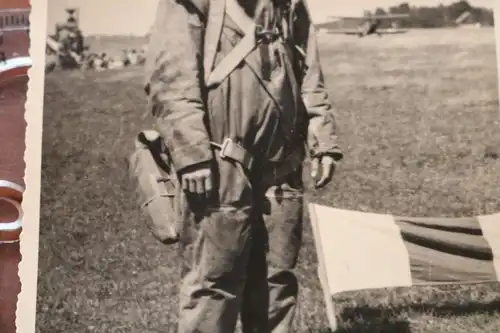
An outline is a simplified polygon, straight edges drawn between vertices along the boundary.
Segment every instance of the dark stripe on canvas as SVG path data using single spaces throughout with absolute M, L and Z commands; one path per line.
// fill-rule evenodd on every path
M 400 229 L 404 243 L 408 251 L 413 282 L 417 284 L 428 283 L 462 283 L 496 281 L 497 278 L 493 264 L 493 254 L 489 244 L 482 234 L 481 227 L 477 218 L 422 218 L 394 217 L 396 223 Z
M 405 223 L 424 227 L 434 229 L 455 232 L 471 234 L 478 235 L 482 235 L 482 231 L 480 226 L 476 218 L 472 217 L 462 218 L 419 218 L 399 217 L 395 217 L 396 222 Z

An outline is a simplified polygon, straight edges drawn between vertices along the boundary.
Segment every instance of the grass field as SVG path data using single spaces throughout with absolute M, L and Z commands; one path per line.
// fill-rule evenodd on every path
M 347 155 L 332 185 L 320 191 L 307 193 L 311 201 L 347 209 L 417 216 L 465 216 L 494 213 L 500 211 L 499 109 L 494 33 L 492 29 L 416 31 L 405 35 L 359 39 L 351 37 L 323 35 L 320 39 L 326 78 L 338 116 L 339 134 Z M 133 136 L 152 121 L 146 116 L 140 69 L 128 69 L 117 72 L 85 73 L 51 73 L 46 78 L 45 97 L 37 328 L 40 333 L 83 332 L 175 332 L 177 278 L 175 249 L 156 243 L 139 218 L 124 159 L 130 153 Z M 500 285 L 492 284 L 471 286 L 403 288 L 345 293 L 335 297 L 340 324 L 339 332 L 430 333 L 497 333 L 500 326 Z M 328 332 L 322 293 L 316 275 L 316 257 L 310 228 L 308 223 L 298 273 L 303 284 L 297 320 L 298 332 Z M 108 52 L 129 46 L 125 42 L 102 39 L 97 45 Z

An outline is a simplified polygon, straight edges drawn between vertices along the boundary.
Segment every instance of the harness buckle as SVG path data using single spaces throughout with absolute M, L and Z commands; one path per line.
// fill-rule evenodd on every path
M 230 138 L 225 138 L 221 145 L 220 146 L 220 150 L 219 155 L 221 159 L 226 159 L 227 155 L 226 154 L 226 150 L 229 146 L 229 145 L 233 143 L 233 140 Z
M 275 31 L 267 29 L 260 25 L 256 25 L 255 34 L 257 40 L 266 44 L 268 44 L 274 41 L 278 38 L 279 38 L 279 34 Z

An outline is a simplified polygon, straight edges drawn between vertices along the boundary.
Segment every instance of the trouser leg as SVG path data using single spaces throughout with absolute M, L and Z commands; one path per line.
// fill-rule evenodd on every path
M 243 333 L 265 333 L 269 332 L 268 318 L 269 298 L 269 291 L 267 279 L 267 275 L 268 269 L 266 259 L 268 246 L 267 231 L 263 218 L 257 217 L 252 230 L 252 240 L 250 256 L 247 268 L 247 276 L 241 311 L 241 318 Z
M 297 170 L 288 177 L 283 183 L 268 189 L 258 206 L 261 206 L 262 225 L 256 224 L 255 233 L 249 266 L 242 314 L 243 332 L 248 333 L 289 333 L 291 330 L 298 297 L 298 282 L 294 271 L 302 242 L 303 212 L 303 189 L 301 179 L 301 170 Z
M 241 303 L 241 299 L 244 288 L 246 272 L 251 242 L 250 231 L 252 211 L 252 193 L 248 180 L 241 170 L 229 162 L 218 161 L 218 203 L 199 209 L 190 209 L 186 222 L 187 228 L 181 240 L 184 258 L 184 270 L 180 292 L 180 300 L 179 333 L 234 333 Z

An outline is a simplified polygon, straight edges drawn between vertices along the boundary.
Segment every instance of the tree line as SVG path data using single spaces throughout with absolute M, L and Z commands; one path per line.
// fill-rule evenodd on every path
M 378 8 L 373 12 L 367 12 L 366 14 L 386 15 L 389 14 L 409 14 L 408 18 L 398 20 L 399 27 L 404 28 L 439 28 L 457 26 L 456 20 L 464 13 L 468 11 L 470 14 L 464 23 L 478 23 L 484 26 L 494 26 L 494 15 L 492 9 L 471 6 L 467 1 L 463 0 L 447 5 L 441 4 L 435 7 L 421 6 L 412 6 L 405 2 L 387 9 L 382 8 Z M 384 20 L 381 25 L 387 27 L 391 25 L 391 22 L 384 22 L 389 20 Z

